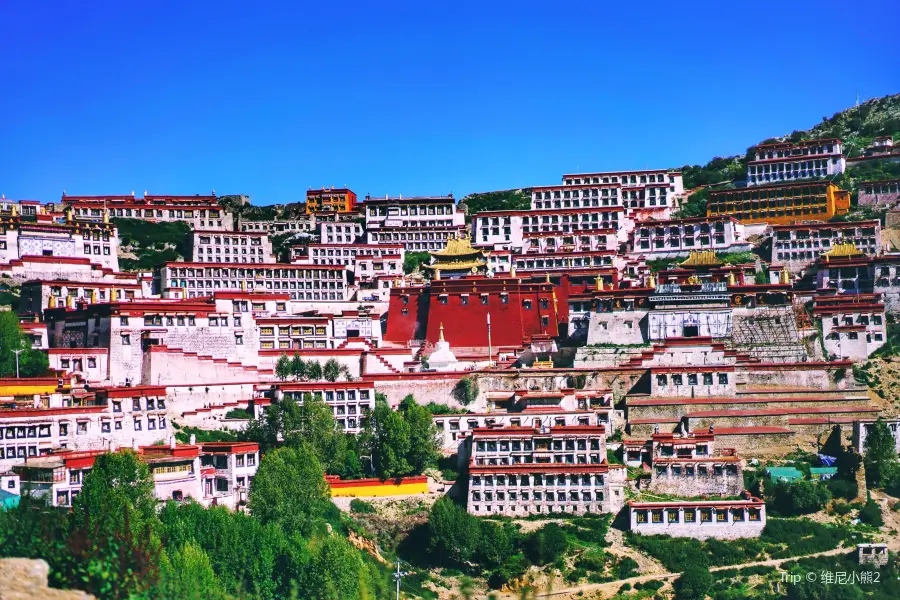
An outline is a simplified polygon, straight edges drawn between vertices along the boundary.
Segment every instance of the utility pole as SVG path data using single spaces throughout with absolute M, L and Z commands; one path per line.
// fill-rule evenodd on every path
M 12 350 L 16 357 L 16 376 L 17 380 L 20 377 L 19 372 L 19 354 L 23 352 L 25 350 L 21 349 L 16 349 L 18 350 Z
M 487 314 L 487 336 L 489 351 L 489 362 L 488 367 L 492 366 L 493 361 L 492 360 L 492 355 L 491 332 L 491 316 L 489 312 Z
M 397 569 L 393 576 L 396 581 L 396 599 L 399 600 L 400 596 L 400 588 L 401 578 L 409 574 L 408 572 L 402 571 L 400 569 L 400 561 L 398 558 L 397 563 Z

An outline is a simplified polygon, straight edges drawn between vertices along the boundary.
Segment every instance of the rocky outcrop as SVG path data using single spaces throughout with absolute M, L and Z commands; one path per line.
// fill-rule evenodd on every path
M 53 589 L 48 587 L 49 566 L 46 561 L 29 559 L 11 558 L 0 560 L 0 597 L 4 600 L 95 600 L 95 597 L 82 591 Z

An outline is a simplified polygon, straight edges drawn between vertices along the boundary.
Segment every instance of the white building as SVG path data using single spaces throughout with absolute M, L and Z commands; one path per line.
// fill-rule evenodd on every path
M 457 210 L 455 199 L 450 195 L 445 197 L 375 198 L 367 196 L 363 208 L 365 215 L 365 226 L 368 244 L 403 244 L 407 251 L 435 251 L 443 249 L 446 245 L 447 240 L 465 233 L 465 215 Z M 323 237 L 322 242 L 329 242 Z
M 150 222 L 185 222 L 193 229 L 234 231 L 234 221 L 233 214 L 223 209 L 214 194 L 209 196 L 189 196 L 149 195 L 145 193 L 143 198 L 132 195 L 106 196 L 62 196 L 62 204 L 72 207 L 76 219 L 88 220 L 100 220 L 108 217 L 144 220 Z
M 625 466 L 607 464 L 606 458 L 606 429 L 601 426 L 555 426 L 547 428 L 514 427 L 474 429 L 466 445 L 470 456 L 467 506 L 470 513 L 477 515 L 525 516 L 531 514 L 573 513 L 577 514 L 606 512 L 617 513 L 624 503 Z
M 772 261 L 787 266 L 791 272 L 798 273 L 813 263 L 823 254 L 830 251 L 837 244 L 853 244 L 857 250 L 872 256 L 881 252 L 881 225 L 879 220 L 864 221 L 804 223 L 772 226 Z
M 887 337 L 887 323 L 884 305 L 879 295 L 873 294 L 818 296 L 814 298 L 813 315 L 821 320 L 824 347 L 826 352 L 840 360 L 864 361 L 876 350 L 885 344 Z
M 747 185 L 751 186 L 775 183 L 785 183 L 805 179 L 830 177 L 844 172 L 846 166 L 841 140 L 832 138 L 800 141 L 795 143 L 785 142 L 758 145 L 750 151 L 751 156 L 748 162 Z
M 14 262 L 26 257 L 42 257 L 46 259 L 69 258 L 87 259 L 92 263 L 115 271 L 119 269 L 117 252 L 119 244 L 116 226 L 108 223 L 77 221 L 72 222 L 46 221 L 28 221 L 16 216 L 4 217 L 0 215 L 0 264 Z
M 276 263 L 271 241 L 266 233 L 246 232 L 194 231 L 193 235 L 192 254 L 194 262 L 225 263 Z
M 289 294 L 292 300 L 335 300 L 346 301 L 349 296 L 346 271 L 343 266 L 317 265 L 268 264 L 252 266 L 216 263 L 171 262 L 163 264 L 155 273 L 155 288 L 165 294 L 173 290 L 182 290 L 186 298 L 197 298 L 211 295 L 216 291 L 224 290 L 239 291 L 279 292 Z
M 671 257 L 684 256 L 695 250 L 710 250 L 718 252 L 736 252 L 749 251 L 752 247 L 745 237 L 743 225 L 731 217 L 701 217 L 687 219 L 652 221 L 645 221 L 635 226 L 631 236 L 630 245 L 631 251 L 646 256 L 648 260 Z
M 332 408 L 336 423 L 347 433 L 359 433 L 365 426 L 365 422 L 375 407 L 375 387 L 372 381 L 354 380 L 356 381 L 322 382 L 282 382 L 258 387 L 257 396 L 276 402 L 289 398 L 301 403 L 306 398 L 319 398 Z
M 689 537 L 697 539 L 706 539 L 710 538 L 731 539 L 750 537 L 759 537 L 765 527 L 766 519 L 765 502 L 748 494 L 746 498 L 741 500 L 707 501 L 629 502 L 630 526 L 631 531 L 643 535 L 669 535 L 675 537 Z

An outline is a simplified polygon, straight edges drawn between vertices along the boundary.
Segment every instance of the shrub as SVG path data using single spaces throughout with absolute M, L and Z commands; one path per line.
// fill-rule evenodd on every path
M 526 556 L 535 564 L 544 565 L 554 562 L 564 554 L 568 548 L 568 539 L 565 532 L 559 525 L 551 523 L 533 532 L 526 537 L 523 547 Z
M 712 574 L 708 569 L 698 565 L 690 565 L 673 584 L 676 600 L 703 600 L 713 583 L 713 578 Z
M 350 503 L 350 508 L 353 513 L 364 514 L 372 514 L 376 512 L 375 507 L 370 503 L 359 499 L 353 498 Z
M 880 506 L 870 497 L 863 508 L 859 511 L 859 518 L 861 522 L 877 527 L 884 525 L 884 522 Z
M 617 579 L 627 579 L 637 574 L 639 566 L 635 560 L 629 557 L 624 557 L 617 563 L 615 574 Z
M 855 481 L 845 480 L 847 479 L 834 478 L 826 482 L 826 486 L 835 498 L 842 498 L 847 500 L 851 500 L 855 499 L 858 493 L 858 487 Z
M 472 403 L 477 399 L 479 392 L 478 382 L 474 377 L 466 376 L 459 380 L 453 391 L 454 398 L 462 405 L 467 406 Z
M 769 505 L 772 510 L 782 516 L 795 516 L 812 513 L 822 509 L 831 499 L 831 492 L 826 486 L 807 481 L 797 481 L 793 482 L 779 481 L 774 484 Z
M 847 503 L 840 502 L 833 505 L 834 512 L 840 516 L 844 516 L 850 513 L 852 509 L 850 507 Z

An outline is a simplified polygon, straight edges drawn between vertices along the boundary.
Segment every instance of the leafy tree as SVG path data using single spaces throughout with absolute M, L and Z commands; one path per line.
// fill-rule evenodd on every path
M 428 264 L 430 261 L 430 254 L 426 252 L 407 252 L 404 257 L 404 261 L 403 265 L 404 273 L 409 274 L 413 272 L 423 264 Z
M 307 377 L 312 381 L 319 381 L 323 379 L 322 365 L 317 361 L 311 361 L 307 363 Z
M 281 381 L 285 381 L 292 373 L 292 362 L 285 353 L 282 353 L 275 365 L 275 376 Z
M 273 450 L 264 455 L 250 491 L 248 502 L 251 514 L 263 523 L 277 523 L 287 532 L 309 533 L 323 516 L 331 504 L 329 488 L 324 478 L 324 471 L 314 452 L 304 445 L 297 447 L 284 447 Z
M 475 558 L 478 563 L 489 568 L 496 568 L 503 564 L 507 557 L 515 554 L 515 536 L 507 528 L 490 521 L 482 521 L 480 525 L 479 542 L 476 549 Z
M 873 424 L 865 440 L 864 447 L 864 464 L 866 471 L 867 484 L 876 487 L 883 487 L 889 485 L 893 478 L 900 474 L 900 464 L 898 464 L 898 455 L 895 440 L 884 418 L 880 418 Z
M 252 591 L 260 600 L 269 600 L 275 597 L 278 588 L 289 589 L 290 581 L 278 581 L 279 577 L 295 577 L 306 562 L 306 556 L 293 557 L 291 549 L 293 544 L 276 523 L 264 525 L 258 519 L 243 512 L 231 511 L 224 507 L 212 507 L 207 509 L 194 501 L 181 503 L 169 502 L 160 513 L 160 519 L 163 525 L 163 538 L 167 548 L 180 548 L 187 544 L 195 544 L 206 553 L 217 576 L 226 591 L 241 596 Z M 297 561 L 301 564 L 291 564 Z
M 308 365 L 300 356 L 296 351 L 291 360 L 290 367 L 291 374 L 295 380 L 298 380 L 308 376 Z
M 783 516 L 793 516 L 811 513 L 822 509 L 831 499 L 831 492 L 823 483 L 822 485 L 809 481 L 801 480 L 793 482 L 781 481 L 775 482 L 770 495 L 770 505 L 772 510 Z
M 428 548 L 430 555 L 439 561 L 447 561 L 451 564 L 462 564 L 472 559 L 479 547 L 481 530 L 477 519 L 471 515 L 462 507 L 453 502 L 449 497 L 443 496 L 435 502 L 430 511 L 427 527 L 428 531 Z
M 554 523 L 550 523 L 526 537 L 523 547 L 526 556 L 535 563 L 541 565 L 552 563 L 564 554 L 568 548 L 568 538 L 564 530 L 558 525 Z
M 87 591 L 100 597 L 112 599 L 127 598 L 156 584 L 161 547 L 158 535 L 159 527 L 153 483 L 148 466 L 131 449 L 99 455 L 85 478 L 81 492 L 74 501 L 69 523 L 69 549 L 74 564 L 83 566 L 81 576 Z
M 171 558 L 164 553 L 161 562 L 161 580 L 157 590 L 160 596 L 164 598 L 177 598 L 187 600 L 227 600 L 228 596 L 214 571 L 209 557 L 200 546 L 193 542 L 189 542 L 171 552 Z
M 393 411 L 385 402 L 376 402 L 371 421 L 372 425 L 375 469 L 378 476 L 384 479 L 406 475 L 412 473 L 412 468 L 407 459 L 411 447 L 410 428 L 401 413 Z
M 282 435 L 286 445 L 297 446 L 304 444 L 314 453 L 327 472 L 332 473 L 340 473 L 343 468 L 347 452 L 347 437 L 334 418 L 332 408 L 318 395 L 307 394 L 301 403 L 291 400 L 283 400 L 281 406 L 287 416 L 283 421 Z
M 307 590 L 308 597 L 315 600 L 353 600 L 371 597 L 370 575 L 358 552 L 344 539 L 333 535 L 326 537 L 313 547 L 308 573 Z
M 323 375 L 325 380 L 331 382 L 337 381 L 342 375 L 347 376 L 349 375 L 349 370 L 346 365 L 341 365 L 335 358 L 330 358 L 325 363 L 322 370 Z
M 673 586 L 676 600 L 704 600 L 713 583 L 713 575 L 705 565 L 697 564 L 691 564 L 683 571 L 678 579 L 674 582 Z
M 409 450 L 407 454 L 407 461 L 414 474 L 421 474 L 427 469 L 435 466 L 440 456 L 441 445 L 438 436 L 437 428 L 429 410 L 415 402 L 411 394 L 400 403 L 400 411 L 409 428 Z
M 476 378 L 469 376 L 463 376 L 456 385 L 453 392 L 454 398 L 462 405 L 467 406 L 474 402 L 477 398 L 479 393 L 478 383 Z
M 0 315 L 0 377 L 16 377 L 16 356 L 12 350 L 19 349 L 23 350 L 19 355 L 19 376 L 24 377 L 33 377 L 45 374 L 49 368 L 48 358 L 46 353 L 40 350 L 32 349 L 21 328 L 16 314 L 10 311 L 2 311 Z
M 859 513 L 860 521 L 880 528 L 884 523 L 881 507 L 869 496 L 866 503 Z

